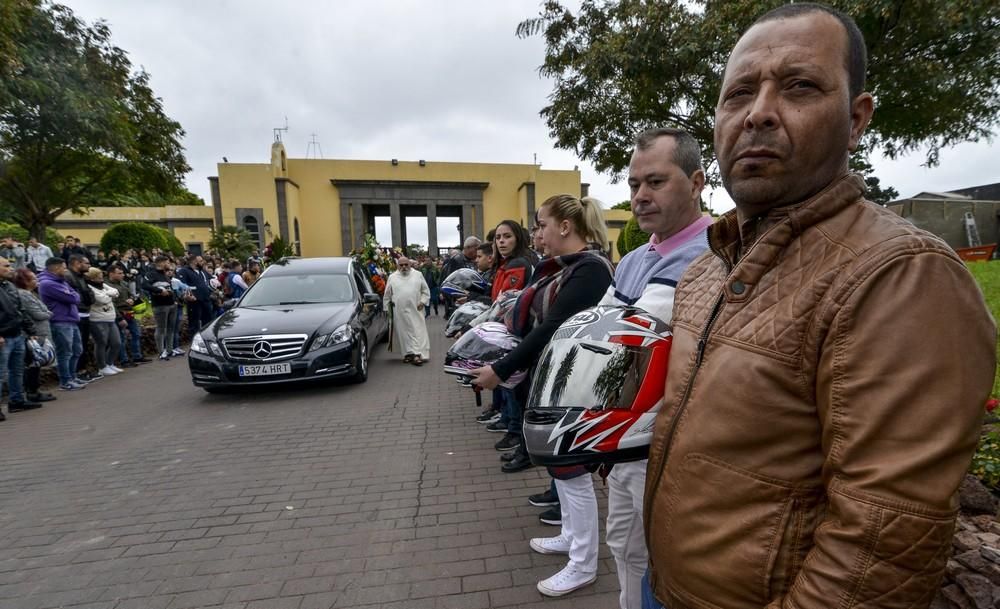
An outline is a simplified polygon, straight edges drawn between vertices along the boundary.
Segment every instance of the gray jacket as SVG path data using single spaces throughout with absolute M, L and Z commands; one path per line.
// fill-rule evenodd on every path
M 51 337 L 49 319 L 53 316 L 51 312 L 41 300 L 33 293 L 23 289 L 17 289 L 18 295 L 21 304 L 21 308 L 34 323 L 35 335 L 39 337 Z

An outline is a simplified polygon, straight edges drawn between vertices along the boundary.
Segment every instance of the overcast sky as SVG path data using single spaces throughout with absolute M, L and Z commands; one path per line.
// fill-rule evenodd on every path
M 541 38 L 517 39 L 513 33 L 518 22 L 539 12 L 539 0 L 303 0 L 283 3 L 245 0 L 63 0 L 87 23 L 104 18 L 110 25 L 114 43 L 128 52 L 133 63 L 149 71 L 154 92 L 163 99 L 167 114 L 181 123 L 187 133 L 184 143 L 191 172 L 187 177 L 188 188 L 210 202 L 207 177 L 217 175 L 216 164 L 225 156 L 232 162 L 268 162 L 274 127 L 290 126 L 283 138 L 290 157 L 320 156 L 309 143 L 315 133 L 324 158 L 531 163 L 535 155 L 544 168 L 569 169 L 578 164 L 594 195 L 609 205 L 628 198 L 627 186 L 597 173 L 571 151 L 555 149 L 539 111 L 546 104 L 552 85 L 537 74 L 545 50 Z M 903 196 L 1000 182 L 1000 149 L 982 141 L 942 152 L 940 166 L 927 170 L 919 153 L 897 161 L 872 159 L 879 177 Z M 733 206 L 726 192 L 712 194 L 712 208 L 724 212 Z

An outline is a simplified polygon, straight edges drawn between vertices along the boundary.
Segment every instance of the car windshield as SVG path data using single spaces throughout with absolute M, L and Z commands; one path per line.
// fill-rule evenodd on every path
M 240 307 L 325 303 L 341 303 L 354 301 L 353 291 L 349 275 L 341 274 L 310 274 L 306 275 L 283 275 L 263 276 L 254 283 L 240 302 Z

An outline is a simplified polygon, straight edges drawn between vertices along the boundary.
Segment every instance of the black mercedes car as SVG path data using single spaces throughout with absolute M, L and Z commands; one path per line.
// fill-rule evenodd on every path
M 193 337 L 188 360 L 193 383 L 211 393 L 239 386 L 256 386 L 321 379 L 346 378 L 359 382 L 367 380 L 369 357 L 372 347 L 386 336 L 388 323 L 382 302 L 354 261 L 349 258 L 282 259 L 268 267 L 236 304 Z

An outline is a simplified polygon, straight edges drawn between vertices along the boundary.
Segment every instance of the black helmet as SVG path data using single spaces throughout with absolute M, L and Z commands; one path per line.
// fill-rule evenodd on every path
M 441 291 L 445 294 L 454 298 L 467 297 L 470 291 L 485 295 L 488 284 L 481 274 L 470 268 L 462 268 L 456 270 L 448 275 L 441 284 Z

